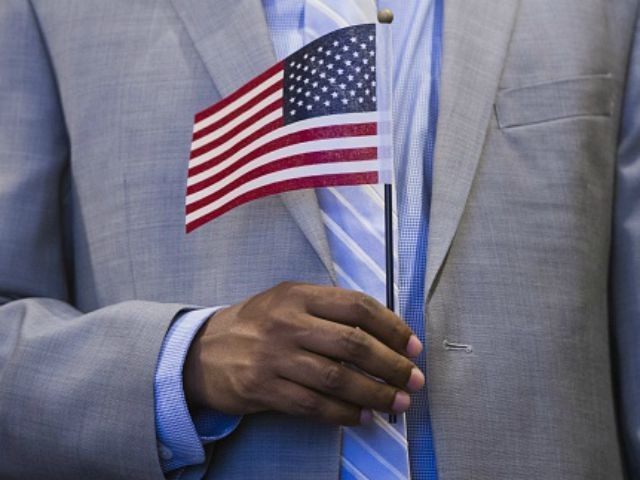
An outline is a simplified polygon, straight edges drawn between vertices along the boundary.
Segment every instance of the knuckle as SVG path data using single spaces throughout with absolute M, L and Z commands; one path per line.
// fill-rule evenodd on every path
M 364 331 L 357 328 L 352 328 L 344 334 L 343 333 L 342 342 L 349 359 L 356 360 L 362 358 L 368 355 L 370 348 L 369 336 Z
M 336 365 L 330 365 L 325 368 L 323 374 L 323 384 L 326 389 L 332 391 L 339 390 L 344 384 L 345 376 L 345 372 L 344 368 L 339 365 L 335 364 Z
M 372 297 L 360 292 L 354 294 L 353 304 L 354 312 L 358 317 L 365 317 L 375 315 L 378 310 L 378 304 Z
M 411 374 L 412 364 L 408 360 L 403 357 L 395 356 L 393 361 L 392 372 L 395 383 L 399 385 L 404 385 L 408 381 Z
M 293 409 L 299 414 L 307 416 L 317 416 L 320 412 L 320 403 L 319 399 L 317 395 L 310 392 L 299 393 L 292 401 L 293 403 Z

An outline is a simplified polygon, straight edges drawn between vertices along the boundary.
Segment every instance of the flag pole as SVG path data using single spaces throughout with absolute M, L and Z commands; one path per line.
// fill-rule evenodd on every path
M 393 188 L 391 184 L 384 184 L 384 190 L 385 212 L 385 246 L 386 268 L 386 302 L 387 306 L 390 310 L 395 311 L 395 298 L 394 285 L 395 281 L 394 270 L 394 253 L 393 222 Z M 379 11 L 377 16 L 380 23 L 391 24 L 394 17 L 393 13 L 390 9 L 386 8 Z

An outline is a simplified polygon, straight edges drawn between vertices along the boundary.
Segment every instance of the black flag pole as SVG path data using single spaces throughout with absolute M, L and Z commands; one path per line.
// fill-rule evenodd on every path
M 395 290 L 394 286 L 395 282 L 394 267 L 394 252 L 393 197 L 393 189 L 392 184 L 384 184 L 384 191 L 385 230 L 385 252 L 386 274 L 386 307 L 395 312 Z M 378 12 L 378 20 L 380 23 L 391 24 L 394 16 L 390 9 L 383 9 Z M 392 413 L 388 415 L 388 422 L 392 424 L 397 424 L 397 415 Z
M 385 215 L 385 240 L 386 274 L 386 300 L 387 306 L 390 310 L 395 311 L 394 272 L 394 260 L 393 247 L 394 243 L 393 228 L 393 189 L 391 184 L 384 184 L 384 191 Z
M 387 306 L 390 310 L 395 311 L 394 272 L 394 254 L 393 221 L 393 189 L 391 184 L 385 184 L 384 189 L 385 213 L 385 234 L 386 280 L 386 300 Z M 390 9 L 386 8 L 379 11 L 377 16 L 380 23 L 389 24 L 393 22 L 394 15 Z

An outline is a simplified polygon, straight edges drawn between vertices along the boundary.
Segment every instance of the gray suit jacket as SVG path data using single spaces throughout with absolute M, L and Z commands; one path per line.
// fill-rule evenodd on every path
M 3 0 L 0 4 L 0 350 L 0 477 L 4 479 L 162 479 L 155 442 L 153 375 L 162 338 L 174 315 L 186 305 L 230 304 L 286 279 L 331 284 L 334 276 L 315 195 L 308 191 L 270 197 L 239 208 L 187 237 L 184 233 L 184 188 L 193 114 L 273 64 L 274 58 L 260 0 Z M 637 0 L 445 0 L 444 59 L 427 276 L 428 384 L 440 479 L 622 479 L 621 437 L 625 439 L 634 474 L 639 475 L 640 381 L 638 373 L 640 330 L 640 110 L 630 107 L 621 128 L 623 98 L 639 103 L 640 65 Z M 211 450 L 209 464 L 187 473 L 214 479 L 337 479 L 339 428 L 278 414 L 246 416 L 238 430 Z M 620 376 L 614 383 L 611 340 L 617 340 Z M 616 427 L 615 385 L 622 392 L 619 408 L 622 428 Z M 635 33 L 636 47 L 632 70 L 627 69 Z M 470 346 L 466 349 L 450 348 L 453 342 Z

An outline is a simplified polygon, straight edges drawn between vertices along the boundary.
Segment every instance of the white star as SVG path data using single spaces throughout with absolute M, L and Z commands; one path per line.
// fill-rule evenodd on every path
M 349 104 L 348 103 L 348 100 L 345 98 L 344 98 L 340 101 L 345 105 Z
M 372 87 L 375 87 L 376 85 L 376 81 L 375 80 L 371 82 Z
M 311 104 L 308 104 L 306 107 L 307 110 L 312 110 L 312 108 L 313 108 Z
M 306 91 L 304 95 L 306 96 L 304 97 L 308 97 L 312 94 L 308 91 Z
M 364 58 L 362 61 L 364 65 L 367 65 L 369 61 L 367 58 Z
M 306 84 L 310 83 L 309 82 L 309 78 L 305 78 L 303 83 Z
M 289 76 L 290 79 L 294 78 L 295 76 L 294 72 L 293 74 L 292 72 Z
M 367 88 L 365 91 L 365 95 L 368 95 L 366 96 L 370 95 L 370 89 Z
M 326 74 L 325 72 L 321 72 L 319 75 L 320 78 L 322 79 L 326 78 Z
M 338 85 L 340 86 L 339 87 L 344 90 L 345 88 L 346 90 L 346 84 L 342 83 Z
M 318 102 L 320 100 L 320 96 L 316 95 L 313 97 L 314 101 Z
M 331 93 L 332 98 L 334 98 L 334 99 L 338 97 L 338 93 L 334 91 L 334 92 Z
M 311 59 L 312 62 L 315 62 L 316 58 L 315 56 L 312 56 Z
M 371 66 L 370 69 L 372 72 L 375 72 L 376 68 L 375 66 Z
M 331 102 L 327 100 L 324 102 L 324 104 L 327 108 L 328 107 L 330 106 Z
M 304 66 L 303 71 L 306 71 L 304 72 L 308 71 L 309 67 L 305 65 L 305 68 Z
M 296 64 L 295 60 L 294 62 L 293 60 L 289 65 L 290 67 L 294 67 Z
M 369 38 L 370 41 L 373 41 L 374 40 L 374 36 L 370 35 Z
M 322 52 L 323 50 L 323 46 L 319 46 L 317 50 L 318 52 Z
M 296 78 L 297 81 L 299 82 L 301 80 L 302 76 L 300 75 L 299 74 Z
M 363 103 L 364 100 L 363 97 L 359 97 L 358 100 L 359 103 Z
M 307 59 L 309 56 L 306 52 L 303 57 L 305 59 Z
M 295 109 L 294 109 L 290 111 L 290 113 L 293 117 L 295 115 L 296 111 Z
M 318 86 L 318 82 L 316 81 L 315 80 L 312 84 L 313 88 L 317 88 Z
M 358 73 L 362 72 L 361 71 L 361 67 L 357 66 L 356 68 L 355 66 L 355 71 Z
M 325 51 L 325 55 L 329 56 L 330 55 L 332 54 L 332 50 L 328 49 Z
M 291 97 L 289 101 L 291 102 L 289 103 L 294 103 L 295 101 L 295 97 Z
M 356 94 L 355 90 L 350 90 L 350 92 L 349 92 L 352 97 L 356 95 Z
M 369 53 L 370 56 L 374 56 L 375 55 L 375 51 L 371 50 Z
M 347 50 L 348 52 L 349 48 L 346 44 L 345 46 L 343 46 L 342 50 L 346 52 Z
M 323 93 L 326 93 L 328 91 L 328 87 L 327 86 L 323 86 L 321 89 Z
M 329 78 L 329 82 L 332 84 L 335 83 L 336 79 L 332 77 L 333 78 Z
M 357 38 L 355 37 L 351 37 L 350 40 L 353 44 L 354 43 L 357 41 Z
M 301 106 L 305 103 L 301 100 L 297 102 L 298 107 L 299 106 Z
M 376 102 L 377 99 L 376 96 L 373 96 L 372 99 L 373 102 Z
M 295 87 L 296 86 L 292 85 L 289 87 L 289 91 L 293 91 Z
M 311 72 L 312 76 L 313 74 L 314 76 L 317 71 L 317 69 L 312 69 Z
M 324 60 L 322 59 L 320 59 L 318 63 L 321 65 L 325 64 L 324 63 Z
M 299 93 L 303 92 L 302 91 L 302 88 L 300 87 L 298 88 L 297 88 L 296 92 Z
M 344 73 L 344 69 L 341 69 L 341 68 L 337 70 L 337 72 L 340 76 L 341 75 Z
M 365 49 L 367 48 L 367 44 L 365 43 L 361 43 L 360 45 L 361 49 Z
M 338 41 L 334 41 L 333 44 L 334 47 L 336 47 L 340 44 L 339 43 Z
M 339 54 L 336 54 L 338 55 L 334 55 L 336 56 L 334 57 L 336 61 L 338 61 L 343 57 Z
M 354 80 L 354 76 L 350 74 L 347 77 L 349 81 L 353 81 Z
M 352 63 L 351 60 L 347 60 L 344 62 L 346 66 L 351 66 Z
M 359 53 L 356 51 L 353 52 L 353 57 L 357 58 L 358 56 L 359 58 Z
M 302 64 L 300 63 L 299 63 L 296 65 L 296 69 L 298 69 L 302 68 Z

